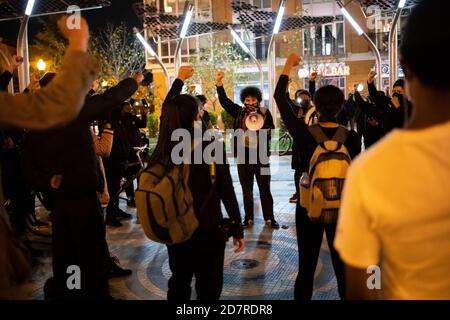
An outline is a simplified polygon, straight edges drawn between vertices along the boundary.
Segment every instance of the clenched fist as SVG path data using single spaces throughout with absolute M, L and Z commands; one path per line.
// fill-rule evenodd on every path
M 178 77 L 178 79 L 182 80 L 184 82 L 188 79 L 192 77 L 194 73 L 194 68 L 191 66 L 181 66 L 179 70 Z
M 378 74 L 374 71 L 371 71 L 368 76 L 368 83 L 370 84 L 374 83 L 375 79 L 377 75 Z
M 223 84 L 223 78 L 225 77 L 225 73 L 222 71 L 218 71 L 216 74 L 216 85 L 218 86 L 222 86 Z

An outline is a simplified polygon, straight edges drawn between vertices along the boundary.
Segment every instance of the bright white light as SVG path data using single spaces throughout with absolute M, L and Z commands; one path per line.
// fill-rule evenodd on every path
M 280 7 L 279 10 L 275 23 L 274 27 L 273 32 L 274 35 L 279 33 L 280 28 L 284 13 L 285 9 L 284 2 L 283 2 Z
M 39 59 L 37 65 L 37 69 L 40 71 L 45 71 L 46 67 L 46 63 L 41 59 Z
M 107 87 L 108 85 L 108 83 L 105 79 L 103 82 L 102 80 L 101 86 L 103 87 Z
M 406 1 L 407 0 L 400 0 L 398 6 L 398 8 L 402 8 L 401 9 L 405 7 Z
M 152 57 L 155 57 L 156 55 L 155 51 L 152 48 L 139 32 L 135 34 L 141 43 L 149 53 Z
M 27 6 L 25 11 L 25 15 L 30 16 L 32 13 L 35 2 L 35 0 L 29 0 L 27 4 Z
M 356 22 L 350 14 L 345 8 L 341 8 L 341 11 L 345 17 L 350 23 L 356 31 L 357 32 L 360 37 L 364 32 L 357 22 Z
M 362 92 L 364 89 L 364 88 L 363 84 L 358 84 L 357 89 L 358 92 Z
M 298 74 L 300 79 L 307 78 L 309 75 L 309 71 L 306 69 L 303 68 L 299 70 Z
M 249 53 L 250 51 L 246 44 L 245 44 L 236 32 L 230 27 L 229 28 L 233 37 L 236 41 L 241 47 L 245 52 L 245 53 Z
M 186 15 L 182 28 L 180 35 L 180 38 L 185 38 L 187 33 L 190 22 L 192 18 L 193 12 L 193 7 L 192 7 L 187 11 Z

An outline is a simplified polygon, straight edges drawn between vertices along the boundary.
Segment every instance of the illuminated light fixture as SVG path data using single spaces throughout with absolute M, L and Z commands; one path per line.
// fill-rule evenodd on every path
M 404 8 L 406 4 L 406 0 L 400 0 L 398 6 L 398 8 L 403 9 Z
M 248 47 L 242 40 L 237 33 L 233 30 L 231 26 L 229 26 L 229 28 L 233 37 L 236 41 L 241 47 L 244 51 L 245 53 L 249 53 L 250 51 Z
M 341 11 L 342 13 L 345 17 L 350 23 L 356 31 L 357 32 L 360 37 L 364 32 L 357 22 L 354 19 L 347 10 L 343 7 L 341 7 Z
M 108 85 L 108 83 L 105 79 L 103 82 L 102 80 L 101 86 L 103 87 L 107 87 Z
M 25 15 L 30 16 L 32 13 L 34 7 L 35 1 L 36 0 L 29 0 L 26 7 L 25 14 Z
M 364 88 L 363 84 L 358 84 L 356 89 L 357 89 L 358 92 L 362 92 L 364 89 Z
M 180 34 L 180 38 L 184 39 L 186 37 L 189 26 L 192 18 L 194 8 L 195 7 L 191 5 L 186 13 L 186 15 L 183 24 Z
M 136 32 L 136 35 L 139 40 L 144 47 L 152 57 L 156 57 L 156 53 L 149 44 L 139 32 Z
M 273 31 L 273 35 L 278 34 L 280 29 L 285 9 L 285 1 L 283 0 L 281 0 L 279 9 L 276 20 L 275 22 Z
M 37 64 L 37 69 L 40 71 L 45 71 L 46 67 L 46 63 L 41 59 L 40 58 Z

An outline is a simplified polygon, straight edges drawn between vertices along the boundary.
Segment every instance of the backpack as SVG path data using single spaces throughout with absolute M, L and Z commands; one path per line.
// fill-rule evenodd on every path
M 138 188 L 135 193 L 135 198 L 137 214 L 142 227 L 147 237 L 153 241 L 169 245 L 181 243 L 189 239 L 198 227 L 199 223 L 194 211 L 193 198 L 191 191 L 188 184 L 190 169 L 189 165 L 181 165 L 175 166 L 168 172 L 162 164 L 156 164 L 146 168 L 140 176 Z
M 351 160 L 350 156 L 344 144 L 348 136 L 348 130 L 341 126 L 339 126 L 334 136 L 331 140 L 326 136 L 319 125 L 315 125 L 308 128 L 313 137 L 318 144 L 311 158 L 309 170 L 309 186 L 301 182 L 300 189 L 301 195 L 300 204 L 306 209 L 311 220 L 327 224 L 336 223 L 341 202 L 341 196 L 345 179 Z

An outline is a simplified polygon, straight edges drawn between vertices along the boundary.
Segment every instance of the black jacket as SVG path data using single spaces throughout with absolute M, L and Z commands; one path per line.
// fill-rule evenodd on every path
M 230 173 L 229 166 L 224 159 L 220 159 L 222 164 L 216 164 L 216 179 L 214 185 L 211 178 L 210 167 L 207 163 L 197 164 L 191 164 L 190 169 L 190 176 L 189 183 L 194 201 L 194 208 L 199 221 L 199 227 L 198 231 L 208 233 L 217 231 L 221 232 L 220 226 L 222 225 L 223 217 L 220 203 L 223 202 L 231 222 L 231 236 L 238 238 L 243 238 L 243 230 L 241 224 L 241 218 L 239 208 Z M 170 100 L 180 94 L 184 83 L 180 80 L 176 79 L 167 95 L 165 102 Z M 206 142 L 197 147 L 205 148 L 208 143 Z M 162 113 L 167 106 L 167 103 L 163 103 Z
M 25 175 L 33 189 L 41 191 L 50 191 L 50 178 L 55 175 L 62 175 L 62 182 L 59 190 L 63 194 L 72 198 L 80 197 L 91 191 L 101 191 L 102 178 L 90 130 L 90 123 L 109 112 L 116 106 L 133 94 L 137 89 L 137 82 L 130 78 L 121 82 L 116 86 L 99 95 L 92 96 L 86 98 L 85 104 L 77 118 L 65 127 L 42 132 L 31 132 L 27 138 L 24 157 L 24 163 Z

